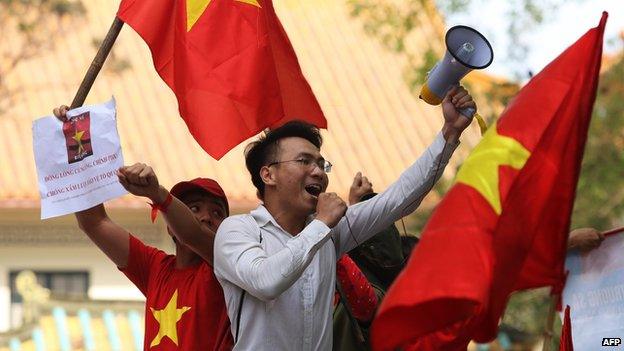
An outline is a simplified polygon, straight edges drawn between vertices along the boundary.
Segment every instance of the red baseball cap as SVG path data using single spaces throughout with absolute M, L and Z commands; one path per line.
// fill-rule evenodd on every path
M 187 181 L 180 182 L 173 186 L 170 191 L 171 194 L 179 199 L 183 194 L 190 192 L 205 192 L 216 197 L 224 201 L 226 213 L 229 217 L 229 206 L 227 198 L 222 188 L 215 180 L 207 178 L 196 178 L 191 180 Z

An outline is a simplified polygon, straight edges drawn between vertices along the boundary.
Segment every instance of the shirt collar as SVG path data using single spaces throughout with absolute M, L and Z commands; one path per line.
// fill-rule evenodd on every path
M 281 227 L 267 209 L 264 205 L 260 204 L 257 208 L 251 211 L 250 214 L 255 220 L 260 227 L 266 226 L 269 222 L 273 224 L 276 228 L 281 228 Z M 306 225 L 310 223 L 315 217 L 314 213 L 308 217 L 306 221 Z
M 258 207 L 250 212 L 251 215 L 256 221 L 259 226 L 262 227 L 266 226 L 269 222 L 272 222 L 275 226 L 279 227 L 279 226 L 273 217 L 269 212 L 264 205 L 260 204 Z

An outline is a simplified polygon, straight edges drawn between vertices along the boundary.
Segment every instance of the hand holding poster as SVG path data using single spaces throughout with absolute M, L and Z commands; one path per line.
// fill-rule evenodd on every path
M 81 107 L 67 112 L 67 121 L 61 121 L 52 115 L 38 119 L 33 122 L 33 144 L 41 201 L 41 219 L 63 215 L 87 209 L 111 199 L 127 193 L 118 181 L 116 170 L 123 166 L 123 158 L 116 123 L 115 98 L 103 104 Z
M 573 329 L 573 342 L 575 350 L 601 350 L 603 346 L 611 346 L 604 349 L 615 350 L 620 350 L 624 349 L 621 343 L 624 336 L 624 254 L 624 234 L 608 235 L 599 247 L 586 253 L 574 251 L 566 257 L 566 268 L 569 272 L 563 294 L 563 305 L 571 305 L 571 322 Z

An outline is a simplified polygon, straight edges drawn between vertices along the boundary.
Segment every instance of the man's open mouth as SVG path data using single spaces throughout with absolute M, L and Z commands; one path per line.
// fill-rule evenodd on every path
M 305 190 L 311 195 L 315 197 L 319 197 L 318 196 L 322 191 L 320 184 L 311 184 L 306 186 L 305 185 Z

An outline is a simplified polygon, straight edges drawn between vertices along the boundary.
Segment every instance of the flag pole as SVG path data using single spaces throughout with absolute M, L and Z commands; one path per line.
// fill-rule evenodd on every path
M 71 104 L 70 109 L 82 106 L 94 82 L 106 59 L 123 26 L 124 22 L 116 16 L 109 30 L 100 47 L 87 72 L 81 83 L 75 96 Z
M 550 297 L 549 307 L 549 311 L 547 316 L 547 320 L 544 331 L 544 341 L 542 351 L 552 351 L 552 341 L 554 334 L 554 322 L 556 313 L 556 309 L 558 301 L 560 297 L 560 294 L 551 294 Z

